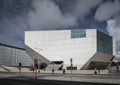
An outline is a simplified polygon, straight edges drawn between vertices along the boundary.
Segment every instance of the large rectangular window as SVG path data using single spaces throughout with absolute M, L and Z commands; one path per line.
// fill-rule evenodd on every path
M 86 30 L 84 29 L 72 29 L 71 32 L 71 38 L 79 38 L 86 37 Z
M 99 31 L 97 31 L 97 51 L 100 52 L 111 54 L 113 53 L 113 47 L 112 49 L 113 44 L 112 46 L 113 41 L 112 43 L 112 37 L 108 36 L 108 35 L 103 33 Z

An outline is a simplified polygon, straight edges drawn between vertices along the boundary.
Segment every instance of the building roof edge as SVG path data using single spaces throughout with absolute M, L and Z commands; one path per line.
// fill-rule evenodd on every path
M 5 44 L 1 43 L 0 44 L 2 46 L 9 47 L 22 50 L 26 50 L 23 48 L 17 47 Z

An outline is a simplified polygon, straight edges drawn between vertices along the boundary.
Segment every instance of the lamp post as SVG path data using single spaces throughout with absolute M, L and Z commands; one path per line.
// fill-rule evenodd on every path
M 38 72 L 40 72 L 40 61 L 39 54 L 39 50 L 43 50 L 44 49 L 34 48 L 38 50 L 38 57 L 37 55 L 38 59 L 37 58 L 38 62 L 37 60 L 38 63 Z
M 37 78 L 37 72 L 38 62 L 37 61 L 39 60 L 35 59 L 34 60 L 34 66 L 36 71 L 35 74 L 35 78 Z
M 73 67 L 72 69 L 73 66 L 73 62 L 72 64 L 73 59 L 71 58 L 70 57 L 71 69 L 71 81 L 72 79 L 72 71 Z

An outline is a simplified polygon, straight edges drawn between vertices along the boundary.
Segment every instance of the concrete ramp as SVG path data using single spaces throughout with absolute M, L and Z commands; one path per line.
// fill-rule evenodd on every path
M 0 72 L 19 72 L 19 71 L 18 67 L 10 66 L 0 65 Z M 31 72 L 29 68 L 27 67 L 21 67 L 21 72 Z

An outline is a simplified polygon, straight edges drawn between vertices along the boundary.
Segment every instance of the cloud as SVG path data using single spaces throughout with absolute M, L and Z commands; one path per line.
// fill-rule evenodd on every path
M 109 19 L 116 15 L 116 14 L 120 12 L 120 1 L 116 0 L 114 2 L 112 1 L 108 1 L 105 3 L 100 5 L 96 11 L 95 16 L 96 19 L 100 21 L 108 20 Z
M 1 30 L 0 33 L 0 42 L 2 43 L 6 43 L 6 44 L 15 46 L 19 47 L 23 47 L 24 37 L 24 31 L 25 31 L 27 26 L 26 19 L 25 17 L 21 16 L 22 17 L 11 18 L 13 19 L 9 18 L 11 19 L 5 18 L 1 21 L 0 22 L 1 22 L 0 25 Z
M 24 45 L 24 31 L 27 30 L 28 30 L 27 18 L 26 14 L 31 8 L 31 0 L 0 0 L 0 43 L 6 44 L 18 47 L 22 47 L 23 49 Z
M 118 18 L 116 21 L 116 19 L 110 19 L 112 20 L 108 20 L 107 23 L 107 29 L 110 35 L 113 36 L 114 40 L 115 38 L 116 45 L 116 56 L 115 60 L 119 60 L 120 62 L 120 56 L 118 56 L 118 52 L 117 51 L 120 51 L 120 36 L 119 38 L 120 34 L 120 23 L 118 23 L 118 20 L 117 22 Z M 120 22 L 120 18 L 119 18 L 119 22 Z
M 120 34 L 120 24 L 117 23 L 115 19 L 110 19 L 112 20 L 108 20 L 107 23 L 107 29 L 110 35 L 114 37 L 113 38 L 115 39 L 117 45 L 117 49 L 119 49 L 120 51 L 120 36 L 119 38 Z
M 71 26 L 74 27 L 78 24 L 78 21 L 79 17 L 83 17 L 88 13 L 90 13 L 90 11 L 93 7 L 94 8 L 102 2 L 102 0 L 90 0 L 88 3 L 88 0 L 74 0 L 74 4 L 72 0 L 68 1 L 67 0 L 65 1 L 45 0 L 34 0 L 33 3 L 34 10 L 31 10 L 28 14 L 30 27 L 32 30 L 45 29 L 56 29 L 60 28 L 61 29 L 65 29 L 71 27 Z M 64 10 L 63 8 L 64 6 Z
M 90 1 L 86 0 L 76 0 L 76 4 L 74 8 L 74 12 L 73 12 L 75 16 L 79 16 L 77 17 L 85 15 L 86 13 L 90 13 L 90 11 L 93 7 L 94 8 L 102 2 L 102 0 L 88 0 Z
M 71 26 L 74 26 L 76 23 L 76 18 L 70 14 L 63 14 L 59 8 L 60 7 L 53 2 L 54 1 L 48 0 L 35 0 L 33 3 L 34 9 L 36 10 L 32 10 L 28 13 L 29 21 L 28 19 L 30 26 L 30 28 L 34 30 L 39 29 L 56 29 L 60 28 L 62 29 L 67 28 Z

